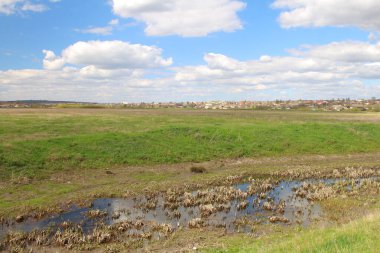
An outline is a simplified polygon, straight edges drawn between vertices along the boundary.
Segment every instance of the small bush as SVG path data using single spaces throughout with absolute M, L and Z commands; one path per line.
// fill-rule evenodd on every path
M 206 168 L 202 166 L 192 166 L 190 169 L 191 172 L 194 173 L 204 173 L 206 172 Z

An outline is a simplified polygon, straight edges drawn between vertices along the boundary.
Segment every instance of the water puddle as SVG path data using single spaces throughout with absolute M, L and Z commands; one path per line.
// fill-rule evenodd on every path
M 201 218 L 203 227 L 223 227 L 228 232 L 251 232 L 251 227 L 247 224 L 270 223 L 269 217 L 282 217 L 281 224 L 298 224 L 307 226 L 322 215 L 321 207 L 308 199 L 297 196 L 295 189 L 299 188 L 302 183 L 298 181 L 283 181 L 268 187 L 267 191 L 248 194 L 250 190 L 250 183 L 236 185 L 231 187 L 216 187 L 203 191 L 197 191 L 190 193 L 166 193 L 150 196 L 126 199 L 114 199 L 106 198 L 94 200 L 92 207 L 84 208 L 72 207 L 69 211 L 40 220 L 29 219 L 21 223 L 17 223 L 0 226 L 0 237 L 4 237 L 8 232 L 30 232 L 34 230 L 42 230 L 50 228 L 57 230 L 60 224 L 67 222 L 79 225 L 85 234 L 90 233 L 99 223 L 111 225 L 127 221 L 142 220 L 146 223 L 168 224 L 173 228 L 195 226 Z M 88 217 L 91 211 L 96 214 Z M 332 184 L 336 181 L 327 182 Z

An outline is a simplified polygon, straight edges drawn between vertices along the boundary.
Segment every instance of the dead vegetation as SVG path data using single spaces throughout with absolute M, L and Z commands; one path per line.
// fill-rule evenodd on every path
M 105 211 L 97 210 L 91 210 L 87 212 L 87 217 L 94 219 L 106 217 L 109 214 Z
M 206 168 L 202 166 L 192 166 L 190 169 L 191 172 L 193 173 L 197 173 L 199 174 L 204 173 L 206 172 Z
M 276 223 L 285 224 L 300 223 L 303 216 L 310 211 L 310 205 L 327 199 L 338 198 L 345 198 L 367 193 L 380 194 L 380 168 L 346 167 L 348 168 L 319 171 L 303 169 L 294 169 L 281 172 L 273 173 L 268 178 L 245 178 L 241 175 L 229 176 L 222 181 L 219 186 L 212 186 L 195 190 L 177 187 L 168 189 L 165 193 L 148 192 L 143 196 L 133 198 L 136 208 L 143 211 L 141 216 L 130 218 L 131 210 L 118 210 L 110 213 L 99 209 L 91 209 L 86 212 L 86 218 L 97 220 L 95 228 L 89 231 L 84 231 L 82 225 L 69 222 L 60 223 L 57 227 L 33 231 L 29 233 L 20 233 L 10 232 L 1 242 L 0 249 L 15 252 L 21 252 L 33 246 L 44 246 L 72 248 L 86 250 L 94 248 L 104 244 L 127 242 L 134 247 L 141 247 L 147 242 L 169 238 L 180 226 L 192 229 L 217 228 L 223 228 L 227 231 L 244 231 L 247 226 L 252 229 L 257 223 Z M 297 209 L 283 199 L 277 197 L 276 192 L 283 190 L 285 180 L 293 182 L 294 187 L 290 189 L 292 198 L 302 199 L 311 204 L 303 209 Z M 149 219 L 144 214 L 151 213 L 155 218 L 158 212 L 163 212 L 170 222 L 164 223 Z M 107 226 L 107 218 L 118 221 L 114 224 Z M 264 219 L 260 219 L 251 214 L 256 213 L 262 213 Z M 21 223 L 25 220 L 25 216 L 19 216 L 17 222 Z M 284 215 L 289 215 L 289 209 L 293 211 L 294 219 Z M 241 189 L 235 185 L 245 183 Z M 185 218 L 190 218 L 184 223 L 180 223 Z M 234 230 L 226 230 L 233 226 Z M 219 221 L 211 223 L 214 219 Z M 237 216 L 232 220 L 233 215 Z M 7 223 L 3 220 L 3 224 Z

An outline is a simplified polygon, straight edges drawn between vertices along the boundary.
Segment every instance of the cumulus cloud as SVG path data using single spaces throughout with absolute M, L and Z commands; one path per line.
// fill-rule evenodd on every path
M 172 93 L 170 86 L 170 81 L 163 78 L 159 79 L 144 79 L 140 70 L 125 70 L 127 69 L 110 70 L 98 69 L 92 66 L 87 66 L 83 68 L 66 67 L 58 71 L 31 69 L 0 71 L 0 100 L 18 100 L 34 98 L 35 99 L 60 100 L 106 102 L 113 101 L 117 102 L 126 101 L 150 101 L 157 100 L 161 97 L 169 98 L 167 94 Z M 175 98 L 174 93 L 171 98 Z M 177 92 L 173 90 L 173 93 Z
M 346 78 L 345 73 L 340 73 L 340 70 L 334 66 L 334 64 L 328 61 L 319 61 L 314 59 L 293 57 L 272 57 L 263 61 L 262 59 L 247 61 L 239 61 L 223 55 L 211 54 L 206 54 L 204 58 L 208 65 L 194 66 L 189 66 L 181 68 L 176 68 L 177 72 L 175 77 L 177 81 L 184 82 L 188 82 L 204 80 L 209 83 L 212 79 L 213 83 L 237 85 L 250 85 L 255 86 L 260 85 L 260 90 L 265 86 L 285 86 L 286 84 L 293 85 L 297 83 L 307 82 L 311 83 L 315 82 L 332 81 L 342 78 Z
M 148 46 L 137 44 L 131 44 L 127 42 L 119 41 L 90 41 L 86 42 L 80 41 L 63 50 L 61 56 L 57 57 L 54 53 L 48 50 L 43 51 L 45 55 L 44 62 L 44 67 L 47 69 L 58 69 L 62 67 L 66 64 L 81 66 L 94 66 L 99 69 L 139 69 L 165 67 L 172 65 L 172 58 L 164 59 L 162 56 L 162 49 L 152 46 Z
M 334 42 L 326 45 L 316 46 L 305 46 L 303 50 L 291 50 L 292 53 L 299 56 L 306 56 L 314 58 L 323 58 L 335 61 L 352 62 L 380 62 L 380 43 L 372 44 L 367 42 L 353 41 L 346 41 L 344 42 Z
M 64 66 L 65 62 L 64 59 L 61 58 L 56 56 L 54 52 L 47 50 L 43 50 L 43 52 L 45 55 L 43 62 L 43 65 L 45 69 L 51 70 L 55 70 L 60 69 Z
M 380 16 L 378 15 L 380 8 L 380 1 L 376 0 L 367 0 L 363 1 L 353 0 L 335 0 L 331 1 L 323 0 L 277 0 L 271 5 L 275 8 L 283 9 L 284 10 L 279 17 L 280 25 L 286 28 L 297 27 L 311 27 L 334 26 L 355 26 L 363 29 L 379 31 L 380 29 Z
M 185 0 L 170 0 L 166 1 L 156 0 L 132 0 L 128 1 L 120 0 L 112 0 L 114 14 L 124 18 L 132 18 L 146 24 L 145 33 L 151 36 L 156 36 L 177 35 L 187 37 L 191 37 L 204 36 L 210 33 L 221 31 L 226 32 L 231 32 L 242 28 L 242 24 L 236 13 L 245 8 L 246 4 L 238 0 L 195 0 L 191 1 Z
M 363 42 L 341 42 L 326 45 L 302 48 L 302 51 L 292 50 L 293 56 L 284 56 L 280 57 L 264 55 L 258 59 L 247 61 L 241 61 L 221 54 L 209 53 L 204 56 L 205 65 L 178 67 L 174 68 L 176 72 L 174 79 L 180 84 L 188 86 L 199 85 L 217 87 L 223 87 L 224 90 L 242 94 L 260 94 L 265 91 L 276 95 L 271 97 L 272 99 L 279 98 L 327 98 L 369 96 L 376 85 L 367 85 L 366 83 L 376 83 L 380 78 L 380 61 L 377 44 L 371 44 Z
M 209 53 L 204 56 L 204 59 L 207 63 L 210 68 L 215 69 L 221 69 L 232 70 L 238 68 L 243 64 L 240 62 L 234 59 L 233 59 L 221 54 Z
M 0 14 L 4 14 L 9 15 L 19 12 L 42 12 L 48 9 L 47 5 L 42 4 L 38 4 L 27 0 L 0 0 Z
M 364 42 L 338 42 L 316 46 L 305 46 L 291 51 L 289 56 L 264 55 L 255 59 L 243 61 L 220 53 L 208 53 L 204 55 L 204 63 L 199 65 L 179 66 L 170 66 L 171 60 L 162 58 L 161 49 L 154 47 L 135 45 L 124 42 L 107 42 L 91 41 L 89 42 L 79 42 L 67 48 L 58 57 L 53 51 L 45 50 L 44 69 L 38 70 L 12 70 L 0 72 L 0 99 L 26 99 L 32 97 L 42 99 L 100 101 L 111 101 L 115 102 L 126 101 L 178 101 L 224 99 L 253 99 L 258 100 L 312 98 L 310 99 L 348 97 L 354 98 L 380 96 L 380 58 L 376 57 L 379 44 Z

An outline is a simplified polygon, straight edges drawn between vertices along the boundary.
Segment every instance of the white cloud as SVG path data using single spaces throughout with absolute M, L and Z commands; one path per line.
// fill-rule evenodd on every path
M 21 1 L 19 0 L 1 0 L 0 3 L 0 13 L 9 14 L 7 15 L 14 13 L 14 12 L 16 8 L 16 4 Z
M 60 57 L 55 56 L 53 52 L 46 50 L 44 50 L 45 57 L 44 62 L 45 69 L 57 69 L 61 67 L 65 64 L 70 64 L 80 66 L 94 66 L 100 69 L 140 69 L 165 67 L 172 64 L 172 58 L 164 59 L 162 56 L 162 49 L 152 46 L 148 46 L 137 44 L 131 44 L 127 42 L 119 41 L 90 41 L 86 42 L 80 41 L 64 49 Z
M 31 98 L 38 99 L 87 101 L 106 102 L 113 101 L 118 102 L 127 100 L 131 101 L 152 100 L 157 100 L 158 97 L 167 97 L 168 93 L 163 92 L 170 90 L 170 80 L 162 79 L 144 79 L 140 70 L 107 70 L 97 69 L 90 66 L 82 68 L 76 68 L 66 67 L 58 71 L 46 70 L 33 70 L 31 69 L 0 71 L 0 100 L 14 100 Z M 172 98 L 176 97 L 173 94 Z
M 27 2 L 23 4 L 21 8 L 22 11 L 40 12 L 42 12 L 48 9 L 45 5 L 41 4 L 33 4 L 29 2 Z
M 237 68 L 242 65 L 239 61 L 233 59 L 221 54 L 209 53 L 204 56 L 204 59 L 207 63 L 210 68 L 215 69 L 221 69 L 232 70 Z
M 114 70 L 110 69 L 100 69 L 95 66 L 91 65 L 84 67 L 79 70 L 79 75 L 80 73 L 81 77 L 92 79 L 97 79 L 102 78 L 111 79 L 121 77 L 119 78 L 132 77 L 142 77 L 144 73 L 144 71 L 140 70 L 122 69 L 118 69 Z
M 43 52 L 45 55 L 43 62 L 43 65 L 45 69 L 52 70 L 60 69 L 64 66 L 65 62 L 64 59 L 61 58 L 56 56 L 54 52 L 47 50 L 43 50 Z
M 351 41 L 346 41 L 344 42 L 334 42 L 326 45 L 318 46 L 307 46 L 302 50 L 291 50 L 292 53 L 298 56 L 306 56 L 314 58 L 321 58 L 328 59 L 333 61 L 354 62 L 380 62 L 380 43 L 372 44 L 367 42 Z
M 104 26 L 106 27 L 92 27 L 85 29 L 76 29 L 77 32 L 89 34 L 94 34 L 106 36 L 107 35 L 111 35 L 113 30 L 113 27 L 109 26 Z
M 89 34 L 94 34 L 106 36 L 107 35 L 111 35 L 114 30 L 115 27 L 119 25 L 119 21 L 118 19 L 114 19 L 110 21 L 109 20 L 108 26 L 100 27 L 90 27 L 86 29 L 76 29 L 77 32 Z
M 186 0 L 170 0 L 166 1 L 156 0 L 132 0 L 128 1 L 120 0 L 113 0 L 113 10 L 116 15 L 125 18 L 132 18 L 146 24 L 145 33 L 151 36 L 156 36 L 177 35 L 187 37 L 205 36 L 210 33 L 221 31 L 227 32 L 231 32 L 242 28 L 242 24 L 236 13 L 245 8 L 246 4 L 239 0 L 194 0 L 190 1 Z
M 368 36 L 368 40 L 371 41 L 375 42 L 380 41 L 380 33 L 378 32 L 371 32 Z
M 119 23 L 119 19 L 112 19 L 108 24 L 112 26 L 118 25 Z
M 48 9 L 47 6 L 43 5 L 44 4 L 39 4 L 26 0 L 0 0 L 0 14 L 4 14 L 9 15 L 19 12 L 42 12 Z
M 229 91 L 247 96 L 264 92 L 271 93 L 266 97 L 275 98 L 321 98 L 354 97 L 379 95 L 380 89 L 375 89 L 377 93 L 373 93 L 376 85 L 365 84 L 376 82 L 380 77 L 380 61 L 378 45 L 361 42 L 341 42 L 320 46 L 308 47 L 300 51 L 291 51 L 296 56 L 286 56 L 278 57 L 265 55 L 256 60 L 240 61 L 221 54 L 209 53 L 204 56 L 205 65 L 179 67 L 173 68 L 176 72 L 174 79 L 182 85 L 191 87 L 196 85 L 222 88 L 224 92 Z
M 378 45 L 365 42 L 337 42 L 325 45 L 304 47 L 292 51 L 293 55 L 285 56 L 276 56 L 264 55 L 255 59 L 243 61 L 222 54 L 212 53 L 205 54 L 203 64 L 178 67 L 170 67 L 171 60 L 162 58 L 161 49 L 117 41 L 92 41 L 88 42 L 79 42 L 66 48 L 59 57 L 51 51 L 45 50 L 44 70 L 12 70 L 0 72 L 0 100 L 37 98 L 42 99 L 100 101 L 172 101 L 206 100 L 217 99 L 233 100 L 246 99 L 266 100 L 271 99 L 326 98 L 349 97 L 354 98 L 380 96 L 380 58 L 374 58 Z
M 222 84 L 254 86 L 261 85 L 275 86 L 307 82 L 311 83 L 316 82 L 332 81 L 349 77 L 344 73 L 340 73 L 340 69 L 336 67 L 331 62 L 322 60 L 320 61 L 314 59 L 293 57 L 272 57 L 263 61 L 262 59 L 249 61 L 239 61 L 227 57 L 223 55 L 206 54 L 204 58 L 208 65 L 196 66 L 191 66 L 180 68 L 176 68 L 176 80 L 182 82 L 198 82 L 202 81 Z
M 275 8 L 284 9 L 279 18 L 280 23 L 284 28 L 299 27 L 344 26 L 355 26 L 363 29 L 379 31 L 380 29 L 380 18 L 379 14 L 380 6 L 380 1 L 376 0 L 365 0 L 361 1 L 355 0 L 277 0 L 271 5 Z

